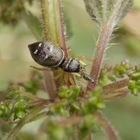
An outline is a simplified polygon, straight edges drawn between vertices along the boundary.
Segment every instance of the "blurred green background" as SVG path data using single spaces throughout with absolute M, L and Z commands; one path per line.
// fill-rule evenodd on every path
M 11 28 L 11 26 L 4 25 L 0 22 L 0 90 L 5 89 L 9 81 L 24 81 L 28 79 L 30 71 L 31 70 L 30 65 L 37 65 L 33 61 L 29 53 L 27 46 L 30 43 L 36 40 L 27 26 L 21 18 L 21 22 L 17 25 Z M 87 65 L 90 65 L 92 56 L 94 55 L 95 49 L 95 42 L 97 38 L 97 34 L 98 30 L 94 22 L 90 18 L 86 11 L 82 0 L 64 0 L 64 10 L 66 15 L 69 22 L 71 35 L 68 40 L 68 45 L 72 50 L 76 56 L 84 56 L 90 60 Z M 117 37 L 112 41 L 117 43 L 111 47 L 107 52 L 105 59 L 105 63 L 113 64 L 114 65 L 121 62 L 123 60 L 128 59 L 132 65 L 140 63 L 140 30 L 138 29 L 140 24 L 140 0 L 135 0 L 134 6 L 137 10 L 130 14 L 124 19 L 120 25 L 121 29 L 117 31 Z M 119 133 L 122 140 L 140 140 L 140 97 L 134 97 L 132 94 L 124 99 L 117 100 L 110 102 L 112 103 L 107 103 L 107 106 L 104 112 L 108 118 L 112 123 Z M 101 132 L 97 132 L 95 136 L 95 140 L 106 140 L 105 136 Z M 33 123 L 28 126 L 28 129 L 33 127 L 37 124 Z

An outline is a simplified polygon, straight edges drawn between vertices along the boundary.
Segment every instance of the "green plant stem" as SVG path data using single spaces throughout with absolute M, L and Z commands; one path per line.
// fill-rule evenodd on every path
M 42 19 L 43 33 L 44 41 L 48 41 L 46 40 L 52 41 L 52 37 L 50 36 L 52 36 L 50 24 L 49 15 L 49 5 L 47 0 L 40 0 L 41 5 L 41 9 Z
M 44 35 L 44 41 L 53 41 L 51 29 L 50 25 L 49 12 L 49 5 L 48 0 L 40 0 L 41 6 L 42 21 L 43 29 L 42 28 Z M 54 98 L 56 97 L 57 87 L 56 89 L 56 84 L 54 80 L 54 76 L 52 71 L 49 69 L 46 71 L 44 71 L 44 81 L 45 85 L 44 83 L 46 89 L 48 93 L 50 98 Z

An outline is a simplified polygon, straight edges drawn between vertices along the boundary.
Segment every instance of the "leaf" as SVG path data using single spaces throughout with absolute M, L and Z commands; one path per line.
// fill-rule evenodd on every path
M 23 13 L 23 18 L 26 23 L 27 24 L 29 28 L 38 40 L 42 40 L 41 37 L 42 39 L 42 35 L 41 22 L 40 24 L 39 19 L 30 12 L 28 11 L 24 12 Z
M 91 18 L 99 23 L 99 25 L 100 25 L 108 21 L 109 17 L 110 19 L 112 15 L 117 18 L 115 20 L 116 22 L 116 23 L 127 14 L 127 13 L 132 6 L 133 2 L 133 0 L 84 0 L 86 9 Z M 113 10 L 116 9 L 116 11 Z
M 126 15 L 131 8 L 133 4 L 133 0 L 118 0 L 118 4 L 116 1 L 115 5 L 116 11 L 117 12 L 116 17 L 116 25 L 125 15 L 126 17 Z M 112 14 L 113 16 L 113 13 Z M 114 14 L 115 16 L 115 13 Z

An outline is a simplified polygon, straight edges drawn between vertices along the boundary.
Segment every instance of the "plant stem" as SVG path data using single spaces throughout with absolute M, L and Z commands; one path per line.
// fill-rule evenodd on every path
M 40 0 L 41 6 L 42 22 L 43 26 L 44 40 L 45 41 L 52 41 L 53 39 L 51 31 L 49 16 L 49 5 L 48 0 Z M 54 80 L 54 76 L 52 71 L 49 68 L 48 70 L 44 72 L 44 75 L 45 87 L 48 93 L 50 98 L 55 98 L 56 96 L 57 91 L 56 84 Z
M 52 70 L 49 69 L 48 71 L 44 71 L 44 77 L 45 75 L 44 80 L 45 85 L 44 83 L 45 88 L 49 95 L 51 99 L 55 98 L 57 95 L 57 90 L 56 85 L 54 79 L 53 80 L 54 75 L 52 71 Z
M 103 130 L 107 136 L 109 140 L 119 140 L 119 137 L 117 132 L 113 127 L 111 124 L 103 114 L 104 113 L 102 113 L 98 111 L 96 114 L 99 120 L 99 122 Z
M 114 93 L 113 92 L 122 88 L 123 88 L 127 87 L 129 82 L 129 78 L 126 78 L 119 80 L 107 85 L 103 87 L 103 93 L 106 95 L 110 93 Z
M 105 52 L 107 46 L 110 39 L 111 34 L 112 32 L 112 28 L 111 30 L 110 25 L 103 25 L 103 28 L 102 26 L 101 30 L 97 43 L 97 48 L 95 56 L 95 60 L 94 58 L 90 74 L 92 76 L 90 77 L 94 79 L 94 83 L 92 84 L 93 83 L 88 83 L 87 89 L 89 90 L 94 88 L 96 85 L 97 84 L 99 75 L 101 70 L 101 66 L 103 61 L 103 59 Z
M 43 33 L 44 41 L 48 41 L 46 40 L 52 41 L 51 35 L 52 37 L 51 33 L 51 29 L 49 21 L 50 21 L 49 18 L 49 7 L 48 0 L 40 0 L 41 5 L 41 9 L 42 19 Z
M 59 15 L 58 13 L 59 18 L 58 19 L 60 20 L 58 21 L 59 23 L 60 38 L 60 45 L 63 49 L 65 53 L 65 56 L 68 57 L 68 51 L 66 43 L 66 41 L 64 33 L 64 26 L 62 17 L 61 4 L 61 0 L 58 0 L 58 11 Z
M 87 140 L 93 140 L 92 137 L 92 133 L 90 131 L 89 134 L 87 136 Z
M 105 21 L 101 24 L 100 29 L 100 33 L 98 38 L 96 47 L 97 49 L 96 48 L 95 59 L 94 58 L 93 62 L 90 75 L 91 75 L 91 78 L 95 80 L 94 84 L 93 84 L 89 82 L 87 86 L 87 90 L 89 90 L 94 89 L 98 81 L 98 79 L 101 69 L 105 52 L 108 46 L 108 44 L 110 40 L 112 33 L 114 29 L 114 28 L 120 19 L 121 15 L 120 16 L 120 12 L 124 12 L 121 10 L 124 8 L 123 5 L 124 0 L 117 0 L 115 4 L 114 3 L 114 8 L 110 16 L 107 21 Z

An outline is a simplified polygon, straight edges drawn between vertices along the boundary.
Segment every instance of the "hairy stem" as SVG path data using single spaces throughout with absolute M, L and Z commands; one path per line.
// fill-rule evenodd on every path
M 43 31 L 43 35 L 45 42 L 47 40 L 51 41 L 52 40 L 51 35 L 51 29 L 49 21 L 50 21 L 49 18 L 49 9 L 48 11 L 49 7 L 49 4 L 47 0 L 40 0 L 41 6 L 42 21 Z
M 94 83 L 92 84 L 93 83 L 88 83 L 88 89 L 91 89 L 95 87 L 98 81 L 98 78 L 101 70 L 101 66 L 103 61 L 103 59 L 105 52 L 106 47 L 107 49 L 108 42 L 109 42 L 112 31 L 112 28 L 111 30 L 110 25 L 103 25 L 103 28 L 102 26 L 101 30 L 97 43 L 97 48 L 94 61 L 93 62 L 90 74 L 92 79 L 94 79 Z
M 52 37 L 50 24 L 49 17 L 49 5 L 48 0 L 40 0 L 41 6 L 42 22 L 43 26 L 44 40 L 45 41 L 51 41 L 53 40 Z M 44 79 L 45 85 L 44 83 L 47 92 L 48 92 L 50 98 L 54 98 L 56 97 L 57 87 L 56 89 L 56 84 L 54 80 L 54 76 L 52 71 L 50 69 L 44 72 Z
M 97 84 L 99 75 L 101 70 L 102 65 L 104 56 L 105 54 L 106 48 L 107 50 L 108 44 L 109 42 L 114 28 L 120 19 L 120 12 L 123 12 L 119 10 L 123 8 L 123 4 L 124 0 L 117 0 L 114 6 L 114 8 L 110 16 L 107 21 L 105 21 L 101 24 L 100 29 L 100 33 L 97 41 L 95 58 L 93 62 L 90 75 L 91 75 L 91 78 L 95 80 L 94 84 L 90 83 L 89 82 L 87 86 L 87 90 L 89 90 L 94 89 Z
M 65 53 L 65 56 L 68 57 L 68 51 L 66 43 L 66 41 L 64 33 L 64 26 L 62 17 L 61 4 L 61 0 L 58 0 L 58 11 L 59 15 L 58 13 L 59 17 L 59 22 L 58 20 L 59 24 L 60 36 L 59 34 L 60 38 L 60 45 L 63 49 Z

